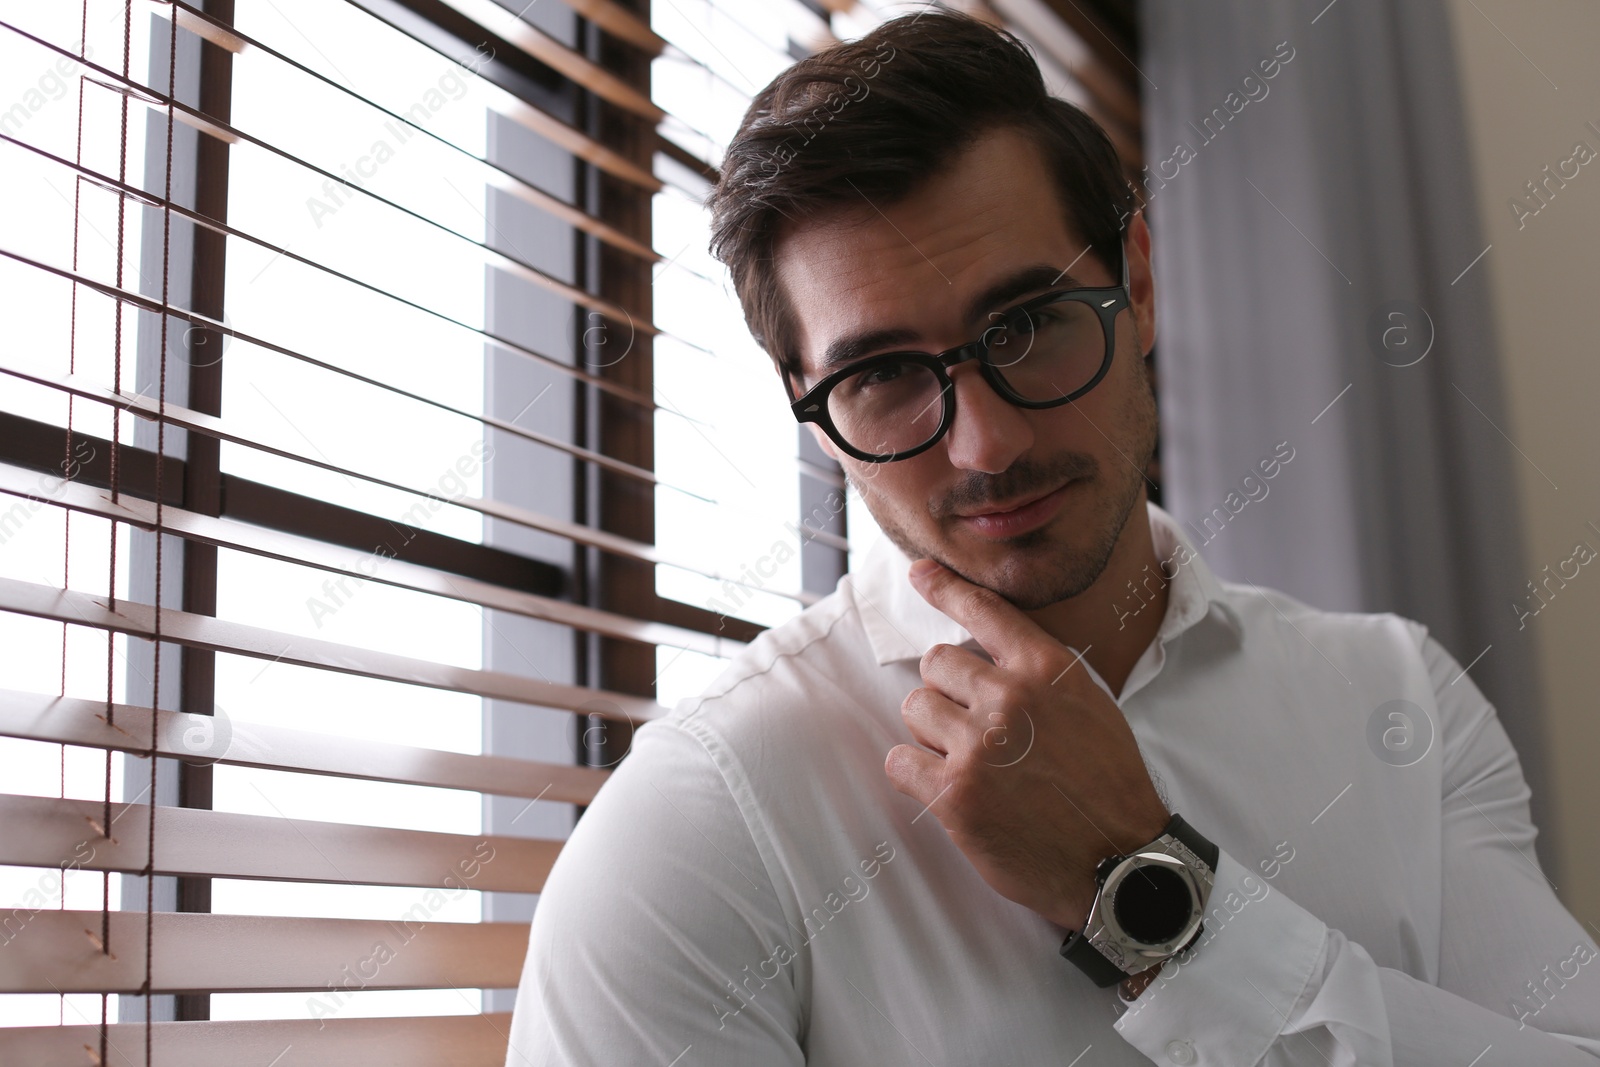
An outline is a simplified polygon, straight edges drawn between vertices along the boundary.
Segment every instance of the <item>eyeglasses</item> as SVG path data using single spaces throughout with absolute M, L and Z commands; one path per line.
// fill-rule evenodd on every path
M 783 376 L 797 422 L 817 422 L 840 449 L 860 461 L 878 463 L 897 461 L 919 454 L 939 442 L 953 423 L 956 401 L 948 367 L 976 358 L 988 383 L 1003 398 L 1020 408 L 1045 409 L 1065 404 L 1087 393 L 1105 377 L 1114 357 L 1116 315 L 1131 304 L 1127 256 L 1119 242 L 1120 285 L 1082 288 L 1047 293 L 994 316 L 997 321 L 976 340 L 937 354 L 915 351 L 888 352 L 855 362 L 827 376 L 796 400 L 787 373 Z

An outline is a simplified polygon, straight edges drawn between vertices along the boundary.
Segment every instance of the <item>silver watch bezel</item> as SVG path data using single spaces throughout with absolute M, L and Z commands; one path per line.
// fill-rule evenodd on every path
M 1192 849 L 1170 834 L 1166 834 L 1136 852 L 1121 857 L 1100 886 L 1084 928 L 1083 936 L 1094 948 L 1128 975 L 1138 974 L 1176 954 L 1194 938 L 1203 923 L 1205 911 L 1214 882 L 1214 872 Z M 1173 870 L 1190 890 L 1190 916 L 1179 933 L 1171 939 L 1157 943 L 1144 942 L 1129 935 L 1117 921 L 1113 904 L 1117 888 L 1133 872 L 1152 864 Z

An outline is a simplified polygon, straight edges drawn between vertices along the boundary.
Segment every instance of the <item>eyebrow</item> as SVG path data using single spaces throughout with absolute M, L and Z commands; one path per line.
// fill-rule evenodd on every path
M 977 321 L 987 312 L 1007 307 L 1024 296 L 1047 290 L 1087 287 L 1087 283 L 1053 265 L 1041 263 L 1025 267 L 990 286 L 970 302 L 964 321 Z M 844 336 L 831 341 L 820 358 L 817 374 L 818 379 L 877 350 L 914 343 L 922 338 L 921 332 L 911 326 L 870 330 Z

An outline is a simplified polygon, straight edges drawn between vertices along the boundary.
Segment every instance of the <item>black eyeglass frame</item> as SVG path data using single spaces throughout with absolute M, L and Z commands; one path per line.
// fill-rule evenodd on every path
M 1128 259 L 1125 248 L 1118 242 L 1121 282 L 1114 286 L 1086 287 L 1048 292 L 996 315 L 1004 321 L 986 329 L 978 339 L 936 354 L 919 351 L 895 351 L 864 358 L 828 375 L 797 399 L 787 372 L 782 375 L 797 423 L 816 422 L 842 451 L 862 462 L 887 463 L 912 457 L 936 445 L 950 429 L 955 415 L 955 394 L 946 368 L 977 358 L 986 381 L 1003 399 L 1025 409 L 1047 409 L 1069 403 L 1093 389 L 1108 373 L 1115 355 L 1115 318 L 1120 311 L 1131 306 Z M 1068 299 L 1086 303 L 1097 311 L 1105 340 L 1105 352 L 1099 369 L 1087 384 L 1067 395 L 1043 401 L 1030 400 L 1017 394 L 1006 382 L 990 355 L 991 337 L 1019 314 L 1029 314 L 1046 306 Z M 846 442 L 834 423 L 828 409 L 828 395 L 838 383 L 879 365 L 910 362 L 929 368 L 939 380 L 943 405 L 940 423 L 929 440 L 914 448 L 885 454 L 868 453 Z

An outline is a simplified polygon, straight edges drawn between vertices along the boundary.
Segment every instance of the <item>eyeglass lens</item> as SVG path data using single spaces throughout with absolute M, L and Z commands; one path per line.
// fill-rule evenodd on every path
M 1068 396 L 1089 383 L 1099 371 L 1105 355 L 1105 334 L 1096 308 L 1082 299 L 1062 299 L 1030 311 L 1016 310 L 987 331 L 989 360 L 1008 387 L 1025 401 L 1046 402 Z M 941 378 L 930 366 L 909 359 L 875 364 L 837 383 L 828 395 L 828 413 L 841 437 L 856 449 L 876 456 L 915 449 L 936 437 L 944 410 Z

